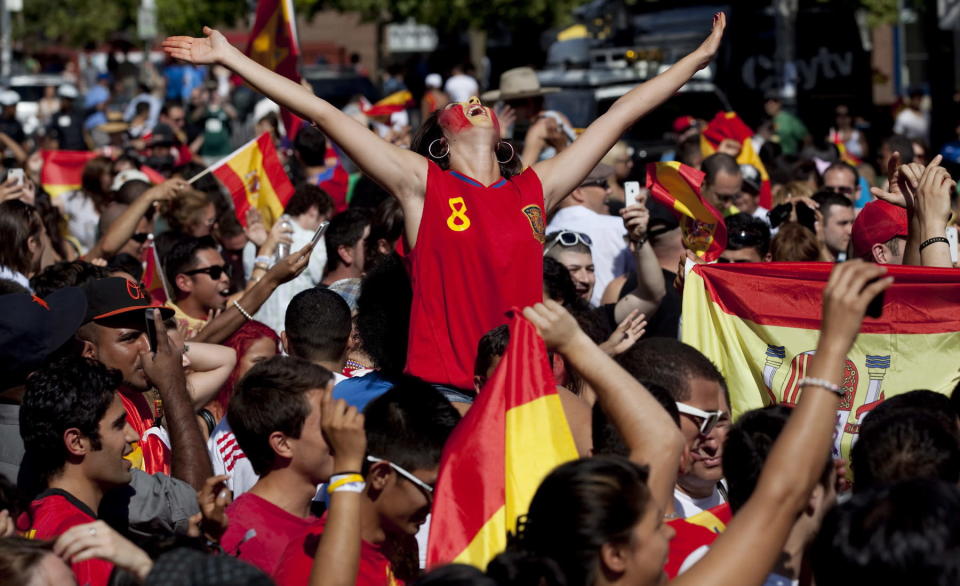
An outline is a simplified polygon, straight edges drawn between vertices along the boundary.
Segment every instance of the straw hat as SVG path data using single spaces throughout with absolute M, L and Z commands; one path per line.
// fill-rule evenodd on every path
M 111 111 L 106 113 L 107 121 L 97 126 L 95 130 L 108 134 L 123 132 L 129 128 L 129 124 L 124 121 L 122 112 Z
M 499 89 L 483 93 L 481 97 L 483 101 L 490 102 L 501 100 L 506 101 L 539 96 L 560 91 L 558 87 L 541 87 L 535 71 L 530 67 L 520 67 L 505 71 L 500 77 Z

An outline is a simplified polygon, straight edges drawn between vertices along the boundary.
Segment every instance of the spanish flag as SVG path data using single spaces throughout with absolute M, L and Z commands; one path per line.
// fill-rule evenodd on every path
M 524 515 L 540 482 L 555 466 L 577 458 L 578 454 L 555 386 L 544 343 L 530 323 L 515 309 L 510 326 L 510 340 L 503 359 L 467 414 L 453 432 L 443 452 L 433 507 L 427 558 L 428 567 L 454 562 L 471 564 L 481 569 L 506 546 L 508 531 L 516 532 L 518 516 Z
M 154 238 L 150 233 L 148 243 L 143 249 L 142 258 L 144 269 L 142 280 L 144 288 L 150 293 L 152 299 L 159 303 L 164 303 L 171 298 L 169 291 L 156 248 Z
M 725 503 L 703 511 L 690 517 L 681 519 L 674 519 L 667 522 L 675 531 L 675 536 L 670 542 L 668 557 L 664 569 L 668 577 L 672 579 L 677 576 L 689 556 L 703 546 L 710 546 L 715 539 L 725 530 L 732 517 L 732 513 L 729 504 Z
M 754 133 L 735 112 L 719 112 L 708 124 L 701 135 L 701 150 L 704 157 L 714 154 L 722 141 L 728 138 L 741 144 L 740 152 L 736 158 L 738 164 L 749 164 L 753 166 L 760 172 L 761 182 L 761 188 L 759 196 L 759 205 L 769 209 L 772 205 L 772 190 L 769 176 L 753 145 L 752 137 Z
M 210 168 L 211 172 L 223 183 L 230 193 L 234 203 L 236 216 L 242 225 L 246 226 L 246 211 L 252 207 L 259 210 L 268 229 L 281 214 L 294 191 L 293 187 L 280 161 L 271 137 L 265 132 Z
M 675 161 L 670 162 L 648 163 L 646 187 L 658 201 L 676 213 L 680 220 L 682 235 L 684 246 L 708 262 L 716 260 L 726 247 L 726 228 L 722 215 L 700 196 L 704 173 Z
M 827 263 L 790 263 L 698 264 L 686 277 L 683 295 L 683 341 L 697 348 L 715 363 L 725 377 L 735 415 L 770 404 L 796 404 L 802 394 L 797 382 L 804 376 L 819 337 L 823 288 L 834 265 Z M 960 270 L 892 265 L 887 268 L 896 281 L 885 293 L 882 317 L 866 318 L 855 344 L 847 358 L 841 385 L 844 393 L 837 415 L 833 456 L 847 456 L 866 414 L 889 396 L 916 389 L 950 393 L 960 378 L 960 311 Z
M 387 96 L 371 105 L 366 105 L 365 99 L 362 103 L 367 107 L 362 107 L 362 112 L 369 117 L 387 117 L 394 113 L 402 111 L 412 107 L 415 105 L 412 94 L 407 90 L 402 90 Z
M 858 167 L 862 162 L 859 158 L 851 154 L 848 150 L 839 132 L 835 130 L 831 130 L 829 140 L 834 144 L 838 151 L 841 161 L 842 161 L 854 167 Z
M 298 83 L 302 80 L 298 69 L 300 54 L 300 50 L 296 27 L 296 19 L 292 0 L 258 0 L 254 23 L 250 36 L 250 40 L 246 53 L 253 60 L 273 71 Z M 281 109 L 281 117 L 289 140 L 293 140 L 298 130 L 302 120 L 287 109 Z
M 65 193 L 77 190 L 81 188 L 83 169 L 88 161 L 99 155 L 95 152 L 89 151 L 77 151 L 47 150 L 41 152 L 43 164 L 41 172 L 41 184 L 44 190 L 54 199 Z

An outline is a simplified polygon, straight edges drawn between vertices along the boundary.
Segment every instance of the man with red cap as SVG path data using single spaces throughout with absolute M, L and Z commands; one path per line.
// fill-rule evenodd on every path
M 883 264 L 902 264 L 908 235 L 908 223 L 906 209 L 877 199 L 867 204 L 854 221 L 852 232 L 854 253 L 857 257 Z

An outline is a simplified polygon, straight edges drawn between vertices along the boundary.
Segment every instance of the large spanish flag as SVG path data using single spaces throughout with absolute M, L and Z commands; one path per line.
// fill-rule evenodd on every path
M 708 124 L 701 135 L 701 150 L 704 157 L 714 154 L 722 141 L 728 139 L 738 142 L 742 146 L 736 159 L 738 164 L 749 164 L 753 166 L 760 172 L 761 180 L 761 188 L 759 196 L 759 205 L 768 208 L 772 208 L 772 190 L 769 176 L 753 145 L 752 137 L 754 133 L 735 112 L 718 112 Z
M 300 54 L 300 50 L 296 27 L 296 19 L 292 0 L 258 0 L 254 24 L 250 34 L 247 55 L 253 60 L 287 78 L 299 83 L 301 79 L 298 67 Z M 289 139 L 293 140 L 301 123 L 301 119 L 288 110 L 281 108 L 281 117 Z
M 704 174 L 698 170 L 675 161 L 670 162 L 648 163 L 646 187 L 658 201 L 676 213 L 680 221 L 684 246 L 708 262 L 716 260 L 726 247 L 727 240 L 725 223 L 721 214 L 709 203 L 701 197 L 701 190 Z
M 76 151 L 46 150 L 41 152 L 43 164 L 41 171 L 41 186 L 53 199 L 63 194 L 80 188 L 83 170 L 87 162 L 98 155 L 95 151 Z
M 739 263 L 696 266 L 686 277 L 683 295 L 682 340 L 699 349 L 718 366 L 728 383 L 734 415 L 772 403 L 796 404 L 801 393 L 797 382 L 802 378 L 818 342 L 821 314 L 822 292 L 833 265 L 828 263 Z M 834 456 L 847 455 L 858 434 L 863 417 L 887 397 L 915 389 L 928 389 L 949 394 L 960 378 L 960 270 L 891 265 L 887 268 L 896 281 L 885 293 L 883 313 L 879 319 L 866 318 L 857 341 L 848 356 L 841 386 L 845 392 L 836 419 Z
M 280 215 L 293 193 L 294 189 L 278 157 L 272 138 L 265 132 L 210 168 L 211 172 L 224 184 L 230 193 L 234 203 L 236 216 L 242 225 L 246 226 L 246 211 L 252 207 L 259 210 L 268 229 Z
M 392 114 L 398 112 L 414 107 L 415 103 L 412 94 L 407 90 L 401 90 L 385 97 L 371 105 L 367 105 L 366 99 L 362 101 L 362 112 L 369 117 L 388 117 Z
M 490 560 L 505 548 L 508 531 L 516 531 L 518 516 L 526 514 L 530 502 L 542 479 L 557 465 L 577 458 L 578 454 L 557 392 L 544 343 L 532 325 L 516 309 L 510 324 L 510 340 L 503 359 L 469 411 L 453 432 L 443 452 L 433 507 L 427 558 L 428 567 L 450 562 L 467 563 L 483 569 Z

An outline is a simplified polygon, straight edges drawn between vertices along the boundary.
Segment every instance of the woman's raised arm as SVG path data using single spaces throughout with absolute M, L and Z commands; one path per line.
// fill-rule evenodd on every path
M 697 71 L 707 66 L 718 51 L 726 24 L 726 16 L 722 12 L 714 15 L 712 32 L 706 40 L 694 51 L 651 80 L 638 86 L 618 99 L 605 114 L 596 119 L 571 145 L 553 158 L 538 162 L 532 165 L 543 184 L 545 203 L 548 212 L 573 191 L 631 125 L 676 93 Z
M 164 51 L 173 58 L 196 64 L 221 64 L 238 74 L 259 92 L 305 119 L 313 122 L 341 148 L 367 174 L 400 200 L 406 213 L 408 204 L 421 201 L 425 191 L 427 172 L 427 160 L 416 153 L 389 144 L 324 100 L 317 97 L 306 88 L 256 63 L 230 44 L 220 32 L 204 26 L 204 39 L 182 36 L 169 37 L 161 43 Z

